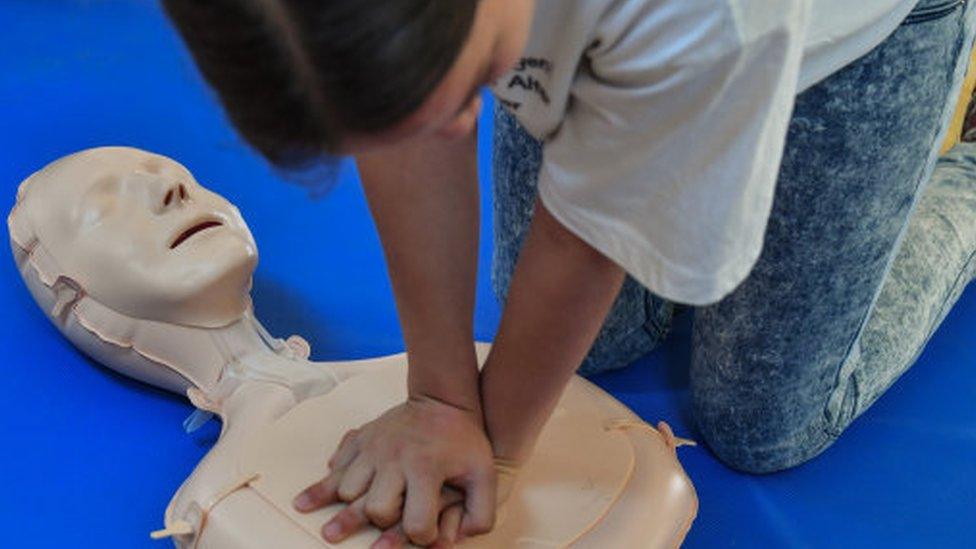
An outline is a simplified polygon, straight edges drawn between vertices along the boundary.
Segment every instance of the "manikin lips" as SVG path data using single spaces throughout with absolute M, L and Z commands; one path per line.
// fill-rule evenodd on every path
M 193 225 L 180 233 L 170 246 L 170 249 L 174 249 L 196 234 L 209 229 L 221 226 L 223 225 L 220 221 L 212 220 L 206 220 Z

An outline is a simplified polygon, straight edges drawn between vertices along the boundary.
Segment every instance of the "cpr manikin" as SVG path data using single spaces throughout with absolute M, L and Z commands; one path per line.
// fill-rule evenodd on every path
M 87 355 L 120 373 L 188 396 L 201 414 L 213 413 L 222 419 L 221 437 L 173 497 L 165 512 L 163 528 L 153 537 L 170 537 L 178 547 L 233 549 L 329 547 L 319 528 L 341 507 L 335 506 L 302 515 L 291 506 L 293 496 L 326 474 L 326 462 L 345 432 L 371 420 L 406 397 L 406 355 L 346 362 L 310 363 L 308 345 L 298 336 L 284 341 L 270 337 L 253 315 L 249 294 L 251 277 L 257 261 L 256 244 L 236 207 L 198 184 L 184 167 L 165 157 L 130 148 L 108 147 L 83 151 L 56 161 L 22 182 L 8 222 L 15 261 L 34 298 L 62 333 Z M 570 546 L 599 548 L 679 546 L 698 509 L 694 489 L 674 455 L 678 441 L 663 423 L 654 430 L 616 400 L 580 377 L 573 378 L 523 469 L 492 533 L 463 541 L 462 547 L 543 548 Z M 379 531 L 367 529 L 337 546 L 367 548 Z M 488 345 L 478 345 L 479 356 L 484 359 Z

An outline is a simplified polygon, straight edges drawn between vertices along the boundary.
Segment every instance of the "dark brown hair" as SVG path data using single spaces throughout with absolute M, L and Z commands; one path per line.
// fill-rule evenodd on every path
M 230 120 L 247 141 L 276 166 L 296 168 L 325 153 L 335 151 L 345 133 L 376 131 L 397 123 L 418 108 L 450 68 L 464 44 L 473 23 L 477 0 L 163 0 L 163 5 L 182 36 L 205 79 L 215 88 Z

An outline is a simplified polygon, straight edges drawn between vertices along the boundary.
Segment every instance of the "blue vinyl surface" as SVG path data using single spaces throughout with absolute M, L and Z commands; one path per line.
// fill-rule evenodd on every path
M 184 163 L 202 183 L 238 204 L 258 241 L 261 258 L 252 292 L 258 315 L 275 335 L 303 334 L 311 343 L 315 360 L 382 355 L 401 351 L 402 342 L 379 244 L 352 170 L 331 194 L 317 201 L 281 181 L 235 137 L 178 39 L 152 1 L 0 0 L 0 207 L 10 210 L 18 182 L 47 162 L 77 150 L 98 145 L 125 144 L 166 154 Z M 827 452 L 811 463 L 785 473 L 761 477 L 738 474 L 723 467 L 703 447 L 680 449 L 680 457 L 697 488 L 702 508 L 686 542 L 686 547 L 975 547 L 976 538 L 976 288 L 969 287 L 917 364 Z M 128 380 L 86 360 L 61 337 L 33 303 L 9 257 L 0 261 L 0 391 L 0 526 L 2 547 L 169 547 L 169 542 L 150 542 L 148 532 L 160 527 L 166 502 L 218 435 L 215 421 L 193 435 L 184 435 L 180 424 L 193 408 L 183 399 Z M 669 344 L 625 370 L 595 380 L 649 421 L 668 420 L 679 435 L 696 437 L 690 422 L 686 368 L 690 341 L 686 314 Z M 479 339 L 491 340 L 500 315 L 487 281 L 491 227 L 489 214 L 483 224 L 476 332 Z M 490 151 L 490 119 L 482 127 L 482 160 Z M 484 212 L 491 212 L 488 184 L 482 186 Z M 483 161 L 482 182 L 490 182 L 489 164 Z

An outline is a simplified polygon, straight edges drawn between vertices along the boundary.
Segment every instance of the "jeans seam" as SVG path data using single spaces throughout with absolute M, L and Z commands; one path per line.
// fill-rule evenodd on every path
M 961 6 L 964 6 L 967 0 L 949 0 L 949 1 L 909 13 L 903 21 L 902 25 L 910 25 L 928 22 L 946 17 Z
M 846 361 L 850 360 L 854 347 L 860 340 L 869 319 L 874 311 L 886 279 L 890 276 L 891 270 L 909 227 L 911 218 L 915 213 L 922 194 L 932 175 L 937 161 L 939 145 L 948 129 L 950 117 L 955 107 L 953 99 L 959 94 L 957 84 L 961 85 L 965 74 L 964 66 L 968 67 L 968 55 L 960 55 L 962 49 L 973 44 L 966 42 L 973 37 L 967 36 L 966 28 L 967 18 L 965 12 L 959 23 L 960 31 L 954 50 L 956 66 L 948 75 L 950 92 L 943 107 L 941 124 L 933 137 L 927 165 L 920 175 L 915 187 L 909 212 L 892 248 L 890 256 L 879 285 L 854 334 L 851 339 L 843 356 L 839 362 L 831 389 L 823 406 L 822 417 L 824 422 L 823 432 L 830 437 L 835 430 L 838 436 L 846 427 L 837 428 L 830 419 L 829 405 L 832 401 L 831 397 L 841 386 L 841 377 Z M 960 0 L 958 5 L 965 5 L 967 0 Z M 853 370 L 849 377 L 854 377 Z
M 841 400 L 841 409 L 838 413 L 838 417 L 840 421 L 844 421 L 844 418 L 849 415 L 853 417 L 856 415 L 861 396 L 860 386 L 856 376 L 856 372 L 852 372 L 849 378 L 849 383 L 848 387 L 851 387 L 853 391 L 853 405 L 851 411 L 842 415 L 844 399 Z M 833 423 L 828 421 L 824 429 L 824 434 L 831 440 L 836 440 L 843 432 L 845 427 L 837 428 Z

